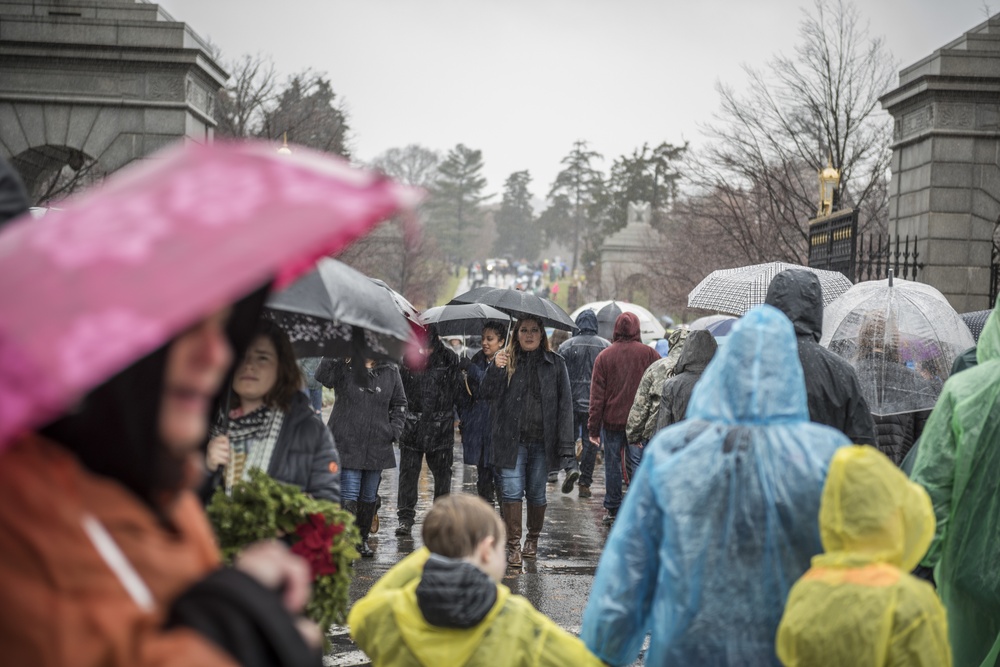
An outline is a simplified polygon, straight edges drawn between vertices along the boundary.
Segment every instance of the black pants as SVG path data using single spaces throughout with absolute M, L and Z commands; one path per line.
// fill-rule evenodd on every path
M 417 498 L 417 488 L 423 457 L 426 456 L 427 464 L 434 478 L 434 498 L 451 493 L 451 487 L 453 456 L 453 448 L 449 447 L 427 452 L 400 447 L 400 460 L 397 515 L 400 522 L 413 522 L 415 518 L 415 510 Z

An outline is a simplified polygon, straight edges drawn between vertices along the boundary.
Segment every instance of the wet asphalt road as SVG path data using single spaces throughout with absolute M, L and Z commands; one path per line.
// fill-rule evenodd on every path
M 514 593 L 526 596 L 537 609 L 574 634 L 578 634 L 584 609 L 599 559 L 609 528 L 602 525 L 604 485 L 603 464 L 597 464 L 591 499 L 579 499 L 576 488 L 568 495 L 561 494 L 562 472 L 558 484 L 548 484 L 548 506 L 543 530 L 538 545 L 538 559 L 534 562 L 526 560 L 520 571 L 510 567 L 503 581 Z M 362 559 L 355 563 L 355 572 L 350 594 L 352 603 L 364 595 L 379 578 L 406 556 L 422 546 L 420 535 L 423 518 L 432 503 L 433 480 L 425 465 L 420 476 L 416 523 L 410 538 L 399 538 L 393 534 L 398 525 L 395 515 L 397 479 L 397 469 L 384 471 L 379 493 L 382 498 L 379 532 L 369 542 L 377 554 L 371 559 Z M 331 637 L 334 648 L 324 661 L 327 666 L 364 665 L 368 661 L 350 640 L 344 628 L 334 627 Z M 476 469 L 462 464 L 461 444 L 456 445 L 452 489 L 476 494 Z

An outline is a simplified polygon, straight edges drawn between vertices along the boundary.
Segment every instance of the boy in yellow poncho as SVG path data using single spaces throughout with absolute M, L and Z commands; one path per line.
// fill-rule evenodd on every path
M 777 654 L 786 667 L 854 666 L 859 667 L 900 666 L 904 665 L 946 667 L 952 664 L 944 609 L 931 585 L 909 574 L 925 553 L 934 534 L 935 521 L 930 499 L 922 487 L 909 481 L 884 454 L 869 446 L 852 446 L 839 449 L 833 457 L 821 500 L 819 520 L 824 553 L 813 558 L 811 567 L 791 589 L 777 635 Z
M 423 522 L 424 547 L 397 564 L 352 609 L 348 618 L 352 638 L 371 659 L 374 667 L 441 667 L 452 665 L 501 667 L 505 665 L 574 666 L 602 665 L 579 640 L 566 632 L 537 610 L 524 597 L 513 595 L 507 587 L 499 583 L 507 569 L 504 527 L 494 510 L 483 499 L 465 494 L 452 494 L 438 498 Z

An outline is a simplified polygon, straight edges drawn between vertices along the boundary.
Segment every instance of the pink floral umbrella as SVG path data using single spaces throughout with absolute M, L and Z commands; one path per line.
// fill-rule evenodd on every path
M 66 203 L 64 212 L 36 220 L 27 215 L 0 230 L 0 449 L 21 432 L 56 417 L 95 387 L 203 317 L 273 279 L 280 288 L 311 267 L 318 257 L 343 249 L 382 220 L 417 204 L 421 194 L 380 176 L 350 168 L 344 161 L 304 150 L 281 156 L 267 143 L 218 143 L 172 148 L 114 176 L 103 186 Z

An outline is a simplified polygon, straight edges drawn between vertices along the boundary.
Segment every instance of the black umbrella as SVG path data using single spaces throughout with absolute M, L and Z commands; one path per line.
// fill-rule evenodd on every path
M 566 312 L 549 300 L 520 290 L 483 286 L 471 290 L 454 298 L 448 305 L 478 303 L 491 306 L 516 318 L 532 317 L 540 320 L 544 326 L 570 331 L 576 330 L 576 325 Z
M 421 323 L 425 325 L 436 324 L 439 334 L 443 336 L 452 335 L 464 336 L 481 334 L 484 324 L 493 319 L 510 326 L 509 315 L 488 305 L 476 303 L 477 304 L 446 305 L 427 309 L 421 316 Z
M 613 340 L 615 323 L 623 311 L 613 300 L 612 302 L 603 307 L 597 312 L 598 330 L 598 336 L 610 341 Z
M 987 319 L 992 312 L 992 308 L 987 310 L 983 310 L 960 314 L 959 317 L 965 322 L 977 343 L 980 335 Z
M 398 361 L 403 358 L 406 344 L 411 340 L 411 327 L 400 311 L 389 292 L 361 273 L 336 260 L 325 258 L 317 262 L 317 267 L 284 290 L 273 294 L 268 300 L 266 313 L 288 333 L 298 356 L 360 357 L 381 358 Z
M 422 325 L 419 311 L 402 295 L 390 287 L 390 286 L 380 279 L 370 278 L 372 282 L 386 290 L 390 295 L 397 308 L 407 320 L 421 327 Z

